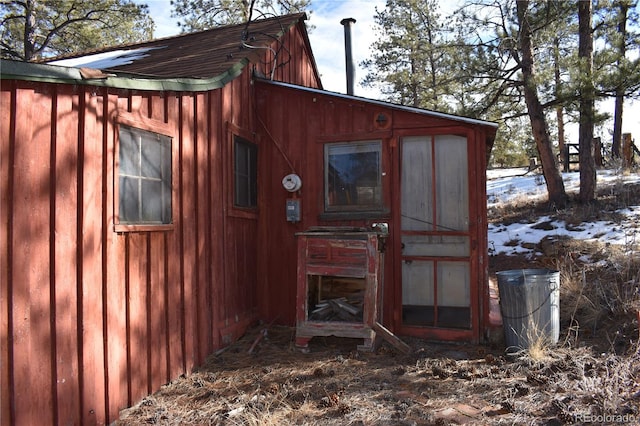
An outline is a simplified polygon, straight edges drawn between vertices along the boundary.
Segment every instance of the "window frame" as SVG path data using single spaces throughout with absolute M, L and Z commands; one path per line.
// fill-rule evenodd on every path
M 238 209 L 246 211 L 256 211 L 258 207 L 258 167 L 259 149 L 257 144 L 238 134 L 233 134 L 232 139 L 232 168 L 231 172 L 233 177 L 232 205 L 234 209 Z M 242 159 L 247 160 L 246 180 L 246 186 L 240 188 L 238 165 L 239 146 L 246 150 L 247 156 Z M 246 191 L 243 197 L 248 199 L 249 203 L 246 205 L 238 203 L 238 193 L 241 189 Z
M 113 183 L 113 216 L 114 232 L 122 233 L 125 232 L 138 232 L 169 231 L 174 229 L 175 213 L 175 183 L 176 169 L 175 165 L 177 160 L 175 153 L 175 138 L 171 127 L 166 123 L 148 118 L 138 113 L 120 112 L 115 119 L 114 134 Z M 169 223 L 124 222 L 120 220 L 120 147 L 121 143 L 120 138 L 120 133 L 122 125 L 137 130 L 139 130 L 152 133 L 169 138 L 171 160 L 170 161 L 171 180 L 170 185 L 171 219 Z
M 225 214 L 230 217 L 241 218 L 251 220 L 257 220 L 259 214 L 260 206 L 262 202 L 261 187 L 259 179 L 262 174 L 262 163 L 264 160 L 260 157 L 264 154 L 264 150 L 260 148 L 260 136 L 245 128 L 239 126 L 231 122 L 225 121 L 226 136 L 225 143 L 223 147 L 223 177 L 224 181 L 223 190 L 223 196 L 226 208 Z M 244 207 L 236 206 L 234 202 L 235 194 L 235 146 L 234 141 L 237 136 L 257 146 L 257 174 L 258 184 L 256 185 L 257 197 L 257 206 L 253 207 Z
M 382 215 L 386 215 L 390 212 L 385 206 L 384 179 L 385 174 L 384 169 L 384 139 L 367 139 L 369 140 L 346 141 L 334 141 L 324 143 L 322 147 L 323 153 L 323 212 L 322 217 L 328 219 L 332 217 L 340 218 L 345 215 L 368 217 L 379 217 Z M 338 148 L 353 148 L 356 150 L 369 147 L 374 148 L 363 152 L 376 152 L 378 155 L 378 164 L 376 188 L 379 192 L 376 197 L 378 200 L 376 204 L 347 206 L 341 205 L 330 206 L 329 163 L 330 152 L 332 147 Z

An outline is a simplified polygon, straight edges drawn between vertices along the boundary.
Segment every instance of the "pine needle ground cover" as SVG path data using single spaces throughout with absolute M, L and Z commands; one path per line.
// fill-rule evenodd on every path
M 165 425 L 430 425 L 462 424 L 479 425 L 524 424 L 637 424 L 640 420 L 640 351 L 638 323 L 640 319 L 640 241 L 634 239 L 640 225 L 620 212 L 640 206 L 640 188 L 635 182 L 598 183 L 601 191 L 596 205 L 572 204 L 562 211 L 553 210 L 545 202 L 526 197 L 493 205 L 490 210 L 490 228 L 499 229 L 515 223 L 548 223 L 537 243 L 512 234 L 506 249 L 497 250 L 491 255 L 490 276 L 495 280 L 496 271 L 529 268 L 548 268 L 560 271 L 560 340 L 556 346 L 540 340 L 523 352 L 507 353 L 499 337 L 484 345 L 437 343 L 402 337 L 413 350 L 408 356 L 384 342 L 374 353 L 357 352 L 358 339 L 314 337 L 310 342 L 310 354 L 301 354 L 294 346 L 295 328 L 259 324 L 233 345 L 210 355 L 206 363 L 187 376 L 181 377 L 121 413 L 118 425 L 160 424 Z M 575 230 L 597 221 L 624 228 L 628 239 L 622 244 L 612 244 L 595 231 L 590 238 L 575 238 L 558 231 L 558 223 Z

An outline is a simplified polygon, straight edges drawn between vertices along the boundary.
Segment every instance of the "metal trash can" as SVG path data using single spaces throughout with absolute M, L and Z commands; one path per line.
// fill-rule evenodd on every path
M 507 350 L 527 349 L 542 338 L 545 344 L 554 344 L 558 342 L 560 325 L 559 304 L 559 271 L 547 269 L 523 269 L 496 272 L 500 299 L 500 306 Z

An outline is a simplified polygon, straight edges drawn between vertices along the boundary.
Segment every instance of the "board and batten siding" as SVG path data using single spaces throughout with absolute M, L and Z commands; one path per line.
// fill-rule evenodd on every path
M 3 80 L 0 102 L 2 112 L 0 158 L 0 224 L 1 402 L 2 424 L 106 424 L 118 418 L 119 412 L 205 360 L 211 352 L 236 338 L 256 315 L 255 279 L 244 267 L 256 262 L 256 221 L 226 216 L 225 185 L 229 185 L 225 162 L 229 132 L 226 122 L 235 122 L 239 129 L 254 125 L 244 108 L 250 108 L 248 77 L 243 76 L 219 90 L 200 93 L 148 93 L 82 86 Z M 173 229 L 154 232 L 114 232 L 114 159 L 117 117 L 125 112 L 151 125 L 157 121 L 172 130 Z M 231 247 L 234 257 L 225 260 L 223 253 Z
M 266 257 L 257 255 L 266 236 L 260 217 L 270 199 L 263 185 L 258 196 L 258 209 L 247 214 L 234 208 L 232 194 L 233 134 L 237 134 L 259 146 L 259 177 L 269 173 L 261 124 L 255 121 L 253 74 L 269 76 L 272 50 L 264 49 L 264 60 L 247 66 L 238 77 L 219 88 L 189 92 L 161 92 L 108 88 L 67 82 L 58 84 L 7 78 L 1 79 L 0 106 L 0 388 L 0 423 L 22 425 L 59 424 L 106 424 L 118 419 L 119 412 L 205 360 L 207 355 L 240 337 L 249 324 L 265 314 L 263 293 L 258 293 L 257 277 L 268 272 Z M 114 227 L 115 155 L 118 118 L 125 116 L 150 128 L 157 122 L 172 136 L 172 228 L 151 232 L 116 232 Z M 292 55 L 273 72 L 274 79 L 320 88 L 319 78 L 301 21 L 273 45 Z
M 265 81 L 255 83 L 256 93 L 257 117 L 265 127 L 264 144 L 271 173 L 261 183 L 269 187 L 263 191 L 270 196 L 269 208 L 261 213 L 261 252 L 266 252 L 277 245 L 279 254 L 270 258 L 260 257 L 259 262 L 265 273 L 259 275 L 258 287 L 266 318 L 294 322 L 296 312 L 296 245 L 295 234 L 317 226 L 345 226 L 370 228 L 375 222 L 388 222 L 390 231 L 384 258 L 382 317 L 385 325 L 394 331 L 401 330 L 401 267 L 402 243 L 400 239 L 401 221 L 401 144 L 404 137 L 432 135 L 452 135 L 466 139 L 465 166 L 450 171 L 452 177 L 462 172 L 468 185 L 468 203 L 470 252 L 468 256 L 470 280 L 473 284 L 470 296 L 473 309 L 473 326 L 460 332 L 426 327 L 416 333 L 417 337 L 450 340 L 478 341 L 488 318 L 488 269 L 485 177 L 486 163 L 496 128 L 488 124 L 479 125 L 473 121 L 424 112 L 414 112 L 405 108 L 352 97 L 293 87 Z M 324 146 L 330 142 L 381 141 L 382 194 L 385 210 L 370 216 L 347 215 L 331 217 L 324 212 Z M 298 198 L 301 206 L 301 221 L 288 223 L 285 218 L 285 203 L 288 198 Z M 302 188 L 293 195 L 282 188 L 282 178 L 290 173 L 297 173 L 302 181 Z M 445 200 L 448 211 L 455 211 L 461 195 L 455 193 Z M 452 165 L 443 161 L 444 168 Z M 421 173 L 420 169 L 409 173 Z

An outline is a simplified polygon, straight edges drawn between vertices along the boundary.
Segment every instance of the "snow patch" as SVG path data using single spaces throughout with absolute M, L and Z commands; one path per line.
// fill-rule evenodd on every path
M 490 254 L 529 254 L 544 237 L 556 237 L 567 236 L 574 239 L 589 240 L 598 240 L 605 243 L 626 246 L 632 246 L 640 243 L 640 206 L 632 206 L 616 211 L 622 218 L 617 224 L 610 221 L 585 222 L 578 226 L 546 216 L 540 217 L 535 223 L 489 224 L 488 228 L 489 250 Z M 540 199 L 547 196 L 546 187 L 540 175 L 527 174 L 527 169 L 508 169 L 504 170 L 487 170 L 487 191 L 488 209 L 518 200 Z M 640 176 L 636 173 L 621 174 L 611 170 L 602 170 L 597 173 L 597 182 L 613 184 L 618 183 L 640 183 Z M 563 173 L 566 192 L 579 191 L 579 172 Z
M 110 69 L 119 66 L 131 64 L 135 61 L 148 56 L 147 52 L 152 50 L 165 48 L 164 46 L 158 47 L 143 48 L 124 50 L 118 50 L 88 55 L 80 57 L 59 60 L 50 62 L 49 64 L 70 67 L 81 68 L 81 67 L 97 69 Z

